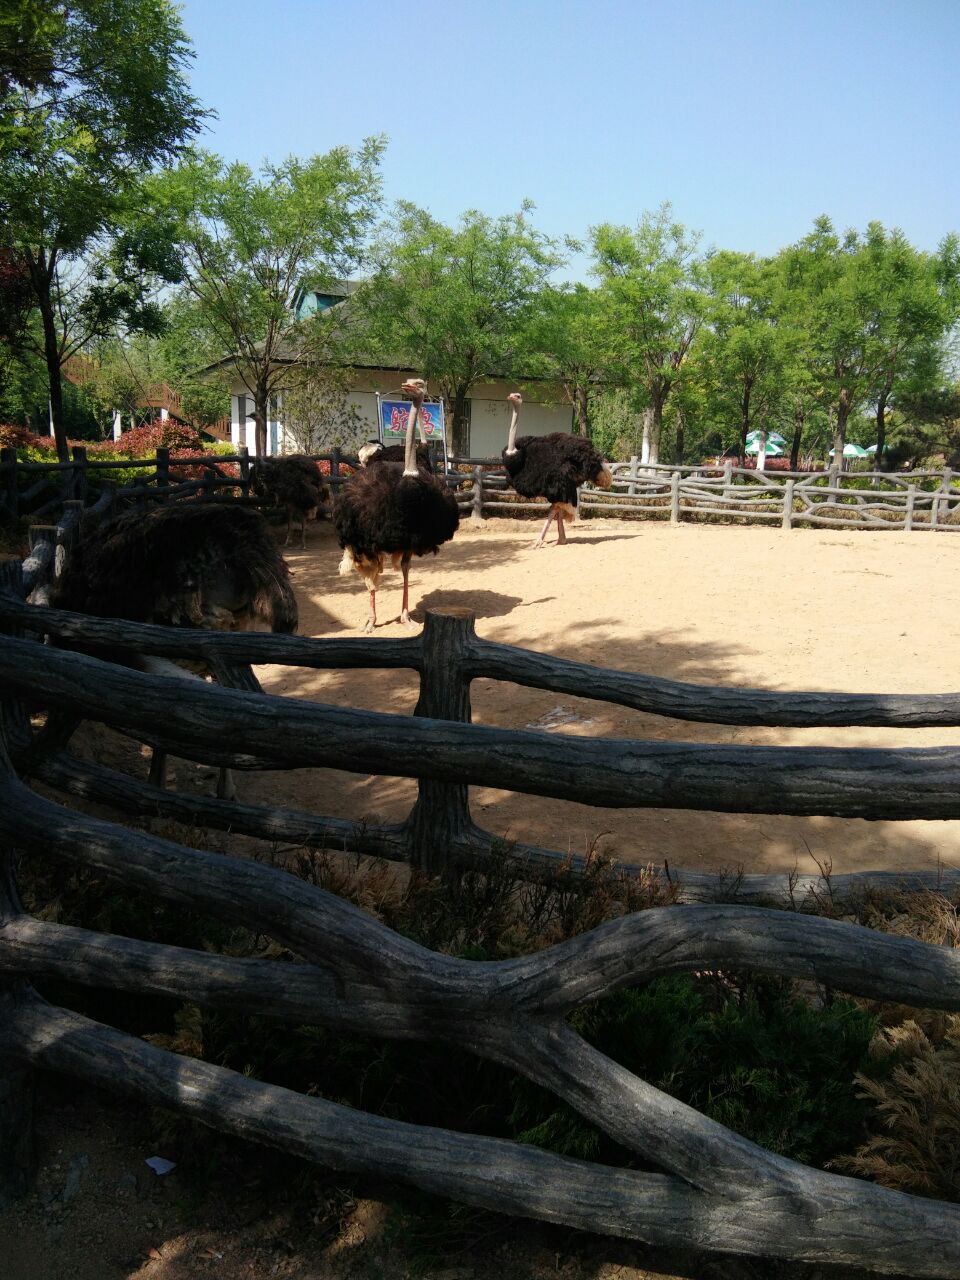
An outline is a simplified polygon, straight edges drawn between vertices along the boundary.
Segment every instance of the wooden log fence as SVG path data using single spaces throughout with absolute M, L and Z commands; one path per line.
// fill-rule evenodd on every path
M 428 613 L 423 635 L 390 640 L 212 633 L 96 619 L 26 603 L 42 593 L 79 518 L 79 502 L 27 561 L 0 566 L 0 1199 L 22 1194 L 30 1179 L 34 1072 L 47 1069 L 195 1116 L 212 1126 L 345 1171 L 395 1178 L 478 1206 L 664 1245 L 827 1263 L 947 1280 L 960 1273 L 960 1208 L 802 1166 L 768 1152 L 649 1085 L 591 1047 L 566 1022 L 572 1010 L 621 988 L 668 974 L 716 968 L 805 979 L 867 998 L 960 1012 L 960 952 L 796 912 L 710 901 L 708 878 L 681 874 L 686 904 L 629 915 L 530 957 L 487 963 L 458 960 L 426 950 L 325 891 L 256 860 L 211 853 L 65 808 L 29 789 L 27 777 L 129 814 L 167 816 L 257 836 L 398 858 L 434 875 L 487 867 L 498 841 L 471 820 L 468 785 L 485 785 L 590 804 L 908 818 L 960 817 L 960 749 L 769 748 L 576 738 L 470 724 L 470 682 L 478 678 L 505 680 L 693 721 L 763 725 L 960 725 L 960 695 L 858 695 L 717 689 L 599 668 L 480 639 L 463 611 Z M 432 1040 L 462 1047 L 540 1083 L 655 1171 L 614 1169 L 499 1140 L 400 1123 L 306 1097 L 161 1049 L 42 1000 L 31 983 L 45 979 L 167 997 L 387 1038 Z M 98 720 L 190 759 L 251 769 L 319 766 L 418 779 L 418 800 L 406 822 L 376 826 L 257 805 L 167 793 L 70 754 L 66 739 L 80 717 Z M 23 911 L 13 873 L 14 849 L 89 867 L 119 885 L 271 935 L 297 956 L 293 964 L 226 957 L 42 922 Z M 326 668 L 407 668 L 421 675 L 414 716 L 388 715 L 264 694 L 244 674 L 254 662 Z M 206 662 L 243 688 L 180 684 L 101 661 L 92 653 L 116 647 Z M 578 863 L 557 852 L 514 844 L 504 851 L 519 876 L 575 876 Z M 960 873 L 916 874 L 895 881 L 954 890 Z M 22 699 L 51 709 L 54 731 L 30 729 Z M 745 899 L 774 891 L 771 877 L 745 877 L 738 890 Z M 79 653 L 39 643 L 46 637 L 84 647 Z
M 635 458 L 611 465 L 615 481 L 608 492 L 585 486 L 580 495 L 580 513 L 586 517 L 659 518 L 674 524 L 695 520 L 777 523 L 785 530 L 807 525 L 834 528 L 955 531 L 960 528 L 960 484 L 953 471 L 900 473 L 844 472 L 835 467 L 825 472 L 769 472 L 737 467 L 728 458 L 722 466 L 675 467 L 643 465 Z M 33 519 L 61 510 L 64 500 L 85 500 L 94 487 L 101 490 L 105 472 L 140 467 L 144 474 L 117 490 L 116 504 L 145 508 L 148 503 L 201 495 L 212 498 L 223 492 L 249 502 L 250 459 L 246 448 L 231 456 L 215 455 L 171 459 L 168 450 L 159 449 L 155 458 L 135 461 L 89 458 L 84 448 L 75 448 L 70 464 L 17 462 L 15 449 L 0 449 L 0 518 L 29 516 Z M 445 479 L 455 492 L 461 514 L 478 520 L 487 516 L 543 514 L 545 502 L 517 499 L 498 458 L 452 458 Z M 335 447 L 327 453 L 308 455 L 329 467 L 327 482 L 335 495 L 358 464 L 355 457 Z M 202 478 L 183 478 L 191 468 L 203 470 Z

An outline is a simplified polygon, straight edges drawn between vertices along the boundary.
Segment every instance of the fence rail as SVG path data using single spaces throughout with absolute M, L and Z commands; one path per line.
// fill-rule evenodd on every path
M 725 746 L 577 738 L 471 725 L 469 683 L 482 676 L 574 693 L 684 719 L 743 724 L 960 724 L 960 695 L 842 695 L 720 690 L 600 669 L 481 640 L 463 611 L 429 613 L 422 636 L 388 641 L 206 633 L 88 618 L 28 603 L 19 562 L 0 567 L 0 1197 L 22 1191 L 29 1177 L 32 1073 L 41 1067 L 188 1112 L 209 1124 L 340 1169 L 392 1177 L 484 1207 L 656 1243 L 858 1266 L 944 1280 L 960 1273 L 960 1208 L 808 1168 L 767 1152 L 647 1084 L 588 1045 L 565 1021 L 575 1007 L 651 977 L 715 967 L 801 978 L 870 998 L 960 1011 L 960 952 L 844 923 L 752 906 L 694 902 L 624 917 L 531 957 L 484 964 L 438 955 L 402 937 L 331 894 L 254 860 L 216 854 L 69 810 L 29 789 L 29 776 L 125 812 L 176 817 L 273 840 L 290 839 L 402 859 L 433 873 L 488 866 L 495 840 L 470 817 L 468 784 L 482 784 L 585 803 L 835 814 L 863 817 L 960 817 L 960 749 L 843 750 Z M 153 1046 L 42 1000 L 28 983 L 37 977 L 166 996 L 392 1038 L 436 1040 L 463 1047 L 538 1082 L 660 1173 L 611 1169 L 502 1141 L 403 1124 L 306 1097 Z M 418 798 L 406 822 L 371 827 L 290 810 L 167 793 L 69 754 L 69 737 L 85 716 L 192 759 L 274 770 L 314 765 L 418 778 Z M 38 921 L 22 910 L 13 875 L 13 848 L 93 868 L 117 884 L 272 935 L 299 958 L 290 964 L 212 955 Z M 414 717 L 327 706 L 255 691 L 251 662 L 320 667 L 403 667 L 419 672 L 421 689 Z M 243 688 L 184 685 L 38 642 L 46 635 L 94 651 L 104 646 L 204 660 Z M 80 518 L 75 506 L 28 570 L 34 600 L 41 599 Z M 505 851 L 519 874 L 575 875 L 576 863 L 550 850 L 516 845 Z M 32 730 L 22 699 L 50 709 L 45 729 Z M 689 898 L 708 895 L 707 879 L 682 875 Z M 741 893 L 771 892 L 773 879 L 746 877 Z M 960 877 L 916 874 L 915 883 L 957 886 Z
M 845 472 L 835 466 L 824 472 L 769 472 L 737 467 L 729 459 L 721 466 L 683 466 L 641 465 L 636 457 L 610 465 L 614 478 L 611 490 L 599 491 L 587 486 L 581 492 L 579 506 L 583 515 L 669 519 L 672 524 L 693 520 L 775 523 L 786 529 L 806 525 L 841 529 L 960 530 L 960 486 L 952 470 L 907 473 Z M 251 458 L 245 448 L 234 455 L 204 455 L 171 459 L 168 450 L 158 449 L 155 457 L 129 461 L 89 458 L 84 447 L 75 447 L 69 464 L 18 462 L 15 449 L 0 449 L 0 518 L 28 516 L 34 519 L 61 509 L 64 501 L 85 499 L 95 478 L 100 484 L 111 470 L 143 468 L 143 475 L 117 491 L 117 502 L 139 505 L 199 494 L 212 497 L 226 490 L 248 501 Z M 512 491 L 500 459 L 464 457 L 451 459 L 444 479 L 454 489 L 461 514 L 476 517 L 544 512 L 546 502 L 520 500 Z M 355 456 L 336 447 L 309 457 L 328 466 L 327 482 L 335 494 L 359 464 Z M 204 473 L 200 479 L 187 475 L 198 468 Z M 226 467 L 236 467 L 238 475 L 230 475 Z

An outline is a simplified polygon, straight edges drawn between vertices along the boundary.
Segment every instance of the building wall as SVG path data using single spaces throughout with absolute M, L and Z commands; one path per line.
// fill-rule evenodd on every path
M 517 389 L 515 383 L 499 380 L 475 384 L 471 398 L 470 457 L 497 458 L 506 444 L 509 425 L 509 406 L 506 400 L 507 393 Z M 375 437 L 378 431 L 377 392 L 383 397 L 398 398 L 400 385 L 407 377 L 415 376 L 414 371 L 380 370 L 355 370 L 348 400 L 358 409 L 363 425 L 360 437 Z M 519 434 L 536 435 L 572 430 L 573 418 L 572 406 L 563 402 L 558 389 L 548 383 L 525 389 Z M 231 441 L 236 448 L 246 444 L 251 453 L 255 452 L 255 429 L 252 415 L 252 399 L 237 379 L 231 388 Z M 292 441 L 287 441 L 282 428 L 282 404 L 272 409 L 267 436 L 268 454 L 272 452 L 273 438 L 275 433 L 279 452 L 295 447 Z

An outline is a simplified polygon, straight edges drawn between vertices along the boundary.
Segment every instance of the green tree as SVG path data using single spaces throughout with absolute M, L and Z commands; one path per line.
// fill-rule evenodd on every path
M 569 404 L 573 407 L 576 429 L 582 437 L 590 434 L 590 392 L 601 380 L 612 386 L 611 353 L 613 345 L 609 312 L 599 291 L 580 284 L 544 287 L 535 300 L 525 336 L 528 350 L 521 363 L 526 373 L 552 379 L 561 386 Z
M 362 324 L 359 340 L 367 351 L 382 359 L 417 370 L 423 377 L 437 382 L 452 409 L 453 452 L 463 455 L 467 451 L 469 435 L 469 393 L 475 382 L 484 376 L 520 377 L 529 349 L 527 334 L 537 297 L 560 260 L 553 242 L 530 224 L 531 205 L 526 201 L 518 213 L 493 219 L 476 211 L 465 212 L 456 228 L 447 227 L 413 204 L 401 202 L 376 249 L 376 271 L 354 300 Z
M 217 157 L 202 153 L 155 183 L 156 196 L 175 221 L 185 285 L 211 343 L 218 349 L 223 363 L 232 363 L 253 400 L 257 456 L 264 454 L 270 401 L 298 378 L 296 367 L 304 332 L 314 325 L 325 325 L 328 335 L 336 325 L 328 312 L 300 323 L 295 307 L 304 290 L 323 291 L 338 278 L 349 274 L 361 260 L 366 236 L 378 207 L 380 188 L 379 161 L 385 145 L 381 138 L 370 138 L 357 153 L 343 146 L 305 160 L 290 158 L 279 165 L 263 165 L 259 178 L 244 164 L 227 165 Z
M 154 229 L 132 234 L 129 228 L 143 176 L 155 166 L 173 158 L 199 127 L 204 115 L 185 81 L 190 52 L 177 9 L 166 0 L 53 0 L 47 7 L 46 24 L 32 42 L 42 52 L 38 64 L 9 72 L 0 107 L 0 218 L 4 225 L 1 242 L 26 266 L 40 315 L 51 407 L 59 455 L 66 458 L 61 371 L 66 349 L 57 311 L 67 294 L 76 301 L 82 276 L 90 284 L 74 314 L 96 315 L 99 332 L 110 318 L 135 324 L 144 304 L 137 277 L 157 267 L 158 245 Z
M 617 359 L 625 381 L 632 381 L 645 401 L 642 452 L 643 463 L 658 462 L 664 407 L 702 324 L 706 308 L 702 261 L 698 256 L 699 237 L 672 219 L 670 205 L 664 205 L 655 213 L 645 213 L 636 229 L 606 224 L 592 229 L 593 271 L 600 281 L 602 297 L 609 305 L 618 344 Z
M 900 391 L 920 397 L 940 387 L 944 366 L 946 337 L 960 317 L 960 242 L 955 234 L 943 239 L 935 256 L 915 250 L 898 229 L 887 233 L 878 222 L 869 224 L 863 248 L 864 270 L 872 272 L 876 281 L 875 308 L 871 321 L 879 349 L 878 368 L 870 394 L 875 406 L 877 465 L 881 465 L 885 449 L 887 409 Z
M 705 266 L 710 298 L 709 321 L 702 332 L 699 355 L 713 416 L 738 426 L 740 465 L 744 464 L 750 430 L 760 430 L 762 448 L 756 463 L 762 469 L 767 432 L 783 422 L 785 396 L 789 385 L 793 343 L 791 331 L 778 323 L 771 265 L 750 255 L 725 251 L 712 255 Z

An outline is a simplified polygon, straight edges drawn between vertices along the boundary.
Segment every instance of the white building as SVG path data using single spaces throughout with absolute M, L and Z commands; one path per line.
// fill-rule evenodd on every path
M 468 401 L 469 435 L 468 457 L 496 458 L 506 445 L 509 422 L 506 394 L 522 388 L 524 399 L 520 433 L 529 435 L 572 430 L 573 412 L 560 387 L 553 383 L 524 381 L 521 388 L 516 382 L 499 379 L 475 383 Z M 357 365 L 351 369 L 349 401 L 357 410 L 362 424 L 358 441 L 378 436 L 378 397 L 401 400 L 400 385 L 406 378 L 419 376 L 419 370 Z M 255 452 L 255 428 L 252 399 L 233 362 L 229 357 L 217 366 L 229 371 L 231 402 L 230 440 L 235 447 L 245 446 Z M 271 402 L 267 428 L 267 451 L 269 455 L 295 451 L 297 446 L 284 429 L 282 395 Z M 356 286 L 346 282 L 329 294 L 304 293 L 299 300 L 296 310 L 298 320 L 342 304 Z M 450 435 L 451 406 L 445 405 L 448 427 L 448 447 L 452 450 Z

